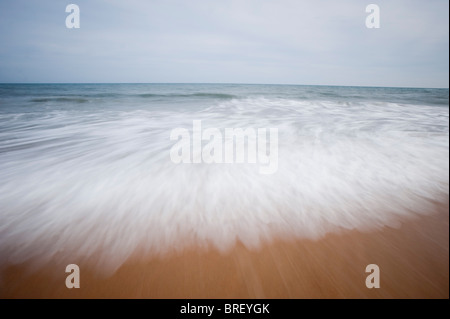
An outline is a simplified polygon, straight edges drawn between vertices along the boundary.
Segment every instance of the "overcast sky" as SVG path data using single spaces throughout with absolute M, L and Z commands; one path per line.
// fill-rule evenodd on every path
M 7 1 L 0 0 L 0 82 L 143 82 L 252 83 L 434 87 L 449 87 L 449 2 L 445 0 L 390 0 L 386 1 L 336 0 L 139 0 L 42 0 L 38 1 L 22 0 Z M 364 9 L 370 2 L 380 6 L 381 29 L 368 29 L 365 25 L 367 14 Z M 66 29 L 66 4 L 75 3 L 80 7 L 81 28 L 77 29 Z

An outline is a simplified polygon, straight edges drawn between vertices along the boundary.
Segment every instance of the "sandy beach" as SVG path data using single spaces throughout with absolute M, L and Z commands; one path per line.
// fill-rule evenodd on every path
M 438 206 L 435 212 L 406 221 L 397 228 L 385 228 L 374 232 L 344 231 L 338 234 L 330 234 L 319 240 L 274 241 L 257 250 L 249 250 L 239 244 L 226 254 L 211 250 L 192 248 L 158 257 L 134 256 L 112 275 L 105 275 L 97 272 L 88 264 L 80 264 L 80 289 L 66 289 L 64 267 L 47 267 L 37 270 L 28 265 L 12 266 L 4 269 L 0 298 L 291 298 L 449 298 L 449 223 L 448 204 Z M 368 289 L 365 285 L 366 276 L 365 269 L 368 264 L 377 264 L 380 269 L 380 289 Z

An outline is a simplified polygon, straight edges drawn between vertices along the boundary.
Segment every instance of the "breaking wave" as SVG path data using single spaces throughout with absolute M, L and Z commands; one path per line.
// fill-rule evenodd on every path
M 345 229 L 371 230 L 386 226 L 395 226 L 404 219 L 429 212 L 435 203 L 448 200 L 449 158 L 448 108 L 379 102 L 369 103 L 341 103 L 334 101 L 306 101 L 271 98 L 245 98 L 221 101 L 204 107 L 181 112 L 167 108 L 157 109 L 84 111 L 68 110 L 47 111 L 33 116 L 17 113 L 0 113 L 0 255 L 5 263 L 19 263 L 29 260 L 42 263 L 53 262 L 55 258 L 86 259 L 113 270 L 117 268 L 138 248 L 150 254 L 157 254 L 195 244 L 225 251 L 239 241 L 251 249 L 276 237 L 317 239 L 328 233 Z M 175 142 L 170 140 L 170 131 L 175 128 L 192 129 L 192 120 L 201 120 L 205 128 L 278 128 L 278 171 L 271 175 L 260 175 L 256 164 L 173 164 L 168 153 Z

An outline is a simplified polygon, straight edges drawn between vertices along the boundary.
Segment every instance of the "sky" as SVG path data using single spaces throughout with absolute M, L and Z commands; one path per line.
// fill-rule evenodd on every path
M 244 83 L 421 87 L 449 87 L 449 2 L 445 0 L 318 0 L 314 1 L 290 0 L 76 0 L 69 1 L 53 0 L 0 0 L 0 82 L 81 83 Z M 80 28 L 66 28 L 66 6 L 73 3 L 80 7 Z M 380 28 L 367 28 L 365 23 L 367 15 L 366 6 L 373 3 L 380 7 Z

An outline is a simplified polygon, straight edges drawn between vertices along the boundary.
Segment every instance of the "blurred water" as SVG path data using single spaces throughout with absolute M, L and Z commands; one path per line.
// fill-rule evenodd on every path
M 366 230 L 397 225 L 399 220 L 418 214 L 427 214 L 436 202 L 448 200 L 449 156 L 449 118 L 448 89 L 424 89 L 259 85 L 178 84 L 1 84 L 0 90 L 0 258 L 2 263 L 20 263 L 29 259 L 49 263 L 57 254 L 97 260 L 100 266 L 118 267 L 139 245 L 152 254 L 194 243 L 226 250 L 239 240 L 251 248 L 277 236 L 314 239 L 341 228 Z M 278 171 L 271 175 L 260 175 L 256 164 L 174 164 L 170 159 L 170 131 L 176 128 L 192 129 L 193 120 L 201 120 L 203 128 L 278 128 Z

